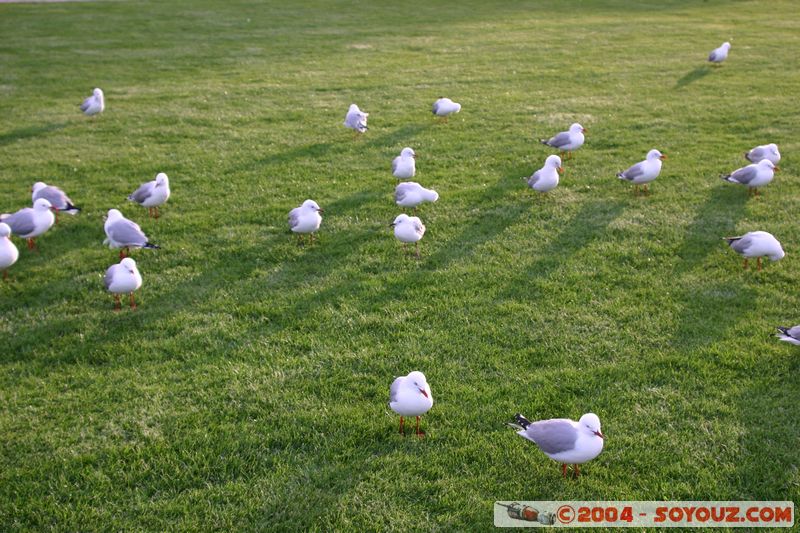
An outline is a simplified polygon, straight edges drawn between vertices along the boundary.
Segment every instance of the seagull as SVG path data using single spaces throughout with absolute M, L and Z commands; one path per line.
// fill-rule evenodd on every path
M 115 264 L 108 268 L 104 277 L 104 283 L 107 290 L 114 294 L 115 306 L 115 311 L 121 309 L 120 294 L 129 294 L 130 298 L 130 305 L 131 309 L 136 309 L 136 305 L 134 297 L 134 292 L 142 286 L 142 278 L 133 259 L 129 257 L 125 257 L 117 264 Z
M 0 268 L 3 272 L 3 280 L 7 280 L 8 276 L 7 269 L 17 261 L 19 255 L 19 251 L 10 238 L 11 233 L 11 229 L 6 223 L 0 223 Z
M 391 384 L 389 406 L 395 412 L 400 415 L 400 433 L 404 436 L 404 416 L 416 416 L 416 435 L 420 437 L 424 436 L 419 427 L 421 416 L 430 410 L 433 404 L 433 400 L 430 387 L 424 374 L 418 371 L 412 371 L 406 376 L 397 377 Z
M 723 175 L 722 179 L 732 183 L 736 183 L 748 186 L 748 195 L 759 195 L 758 187 L 766 185 L 772 181 L 774 177 L 774 172 L 779 171 L 779 167 L 775 166 L 769 159 L 762 159 L 761 161 L 736 170 L 727 175 Z
M 368 129 L 367 124 L 367 118 L 369 113 L 362 112 L 356 104 L 351 104 L 345 118 L 344 125 L 345 126 L 352 129 L 358 133 L 363 133 Z
M 402 207 L 408 207 L 416 209 L 418 205 L 424 202 L 436 202 L 440 196 L 435 190 L 423 188 L 419 183 L 413 182 L 401 182 L 396 186 L 395 193 L 395 200 L 396 204 Z
M 517 434 L 535 443 L 547 456 L 556 461 L 562 463 L 562 477 L 567 478 L 567 464 L 574 464 L 574 476 L 579 477 L 579 465 L 592 460 L 600 454 L 604 445 L 604 436 L 601 431 L 601 425 L 598 416 L 593 413 L 587 413 L 582 416 L 578 422 L 568 419 L 553 419 L 531 422 L 519 413 L 515 415 L 515 423 L 508 423 L 517 430 Z
M 648 152 L 645 160 L 634 165 L 624 171 L 617 174 L 618 178 L 629 181 L 635 185 L 634 194 L 638 194 L 640 185 L 644 185 L 644 192 L 648 194 L 648 183 L 654 180 L 658 177 L 662 166 L 662 161 L 667 158 L 658 149 L 653 149 Z
M 745 258 L 743 267 L 746 269 L 748 265 L 748 258 L 757 257 L 757 270 L 762 270 L 761 257 L 766 256 L 773 261 L 777 261 L 783 258 L 785 254 L 779 241 L 770 233 L 763 231 L 754 231 L 738 237 L 724 237 L 730 247 Z
M 408 147 L 402 149 L 400 155 L 394 158 L 392 162 L 392 172 L 395 177 L 402 180 L 413 178 L 415 175 L 415 163 L 416 155 L 413 149 Z
M 539 192 L 545 193 L 557 187 L 559 180 L 558 174 L 564 171 L 560 157 L 556 155 L 551 155 L 546 158 L 544 166 L 532 174 L 527 180 L 528 185 L 533 189 Z
M 726 59 L 731 46 L 729 42 L 724 42 L 722 45 L 711 52 L 708 57 L 708 61 L 714 63 L 718 64 Z
M 36 182 L 32 187 L 32 201 L 34 202 L 39 198 L 45 198 L 50 202 L 55 212 L 55 222 L 58 223 L 58 212 L 64 212 L 73 215 L 77 214 L 81 209 L 74 205 L 69 197 L 59 188 L 55 186 L 50 186 L 43 182 Z
M 319 228 L 321 224 L 322 218 L 319 213 L 324 212 L 315 201 L 308 199 L 300 206 L 291 210 L 289 213 L 288 219 L 290 230 L 298 235 L 299 242 L 302 242 L 302 234 L 309 234 L 309 243 L 313 243 L 313 235 Z
M 776 336 L 782 341 L 788 342 L 795 345 L 800 345 L 800 325 L 797 325 L 790 328 L 786 327 L 779 327 L 777 328 L 780 333 Z
M 55 219 L 52 209 L 51 203 L 45 198 L 40 198 L 34 201 L 32 208 L 24 208 L 13 214 L 6 214 L 0 215 L 0 222 L 5 222 L 10 228 L 12 233 L 27 240 L 28 249 L 35 249 L 35 238 L 43 234 L 53 226 Z
M 104 94 L 102 90 L 96 87 L 93 91 L 93 95 L 85 99 L 80 108 L 86 115 L 91 116 L 100 113 L 104 111 Z
M 418 217 L 410 217 L 405 214 L 399 214 L 394 221 L 389 227 L 394 227 L 394 233 L 397 239 L 402 242 L 405 249 L 405 243 L 415 243 L 416 257 L 420 258 L 419 246 L 419 242 L 422 238 L 425 232 L 426 228 Z
M 757 163 L 764 159 L 770 160 L 775 166 L 780 162 L 781 156 L 778 147 L 775 143 L 770 143 L 772 144 L 761 145 L 754 148 L 744 154 L 745 158 L 753 163 Z
M 118 209 L 109 209 L 104 226 L 107 237 L 102 244 L 108 244 L 109 248 L 124 248 L 120 252 L 120 259 L 125 258 L 130 248 L 140 248 L 159 249 L 159 246 L 149 242 L 148 238 L 141 229 L 139 225 L 124 217 Z
M 159 216 L 158 207 L 166 202 L 170 195 L 169 181 L 168 176 L 162 172 L 157 174 L 155 180 L 149 181 L 143 184 L 126 199 L 135 202 L 144 207 L 148 207 L 148 215 L 157 219 Z
M 438 117 L 442 117 L 445 122 L 448 120 L 449 115 L 460 112 L 461 108 L 461 104 L 453 102 L 450 98 L 441 97 L 436 100 L 432 106 L 432 113 Z
M 583 145 L 585 138 L 584 134 L 587 130 L 577 123 L 570 125 L 569 131 L 561 132 L 548 140 L 539 140 L 543 144 L 560 150 L 562 158 L 567 152 L 571 158 L 573 151 L 578 149 Z

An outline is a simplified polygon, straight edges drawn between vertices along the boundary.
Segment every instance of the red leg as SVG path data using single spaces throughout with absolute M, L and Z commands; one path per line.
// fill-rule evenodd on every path
M 760 271 L 762 270 L 761 256 L 760 258 L 760 255 L 757 259 L 757 270 Z
M 421 258 L 420 257 L 419 244 L 418 240 L 415 244 L 416 256 L 417 259 Z
M 59 210 L 57 209 L 52 210 L 54 211 L 55 219 L 55 223 L 58 224 L 59 222 L 59 218 L 58 216 Z
M 136 305 L 133 292 L 131 292 L 130 295 L 130 305 L 131 309 L 136 309 Z
M 158 219 L 160 216 L 159 210 L 157 205 L 154 209 L 155 213 L 155 217 L 154 218 Z
M 32 238 L 28 238 L 27 241 L 27 246 L 29 250 L 33 250 L 35 248 L 34 239 Z
M 424 435 L 424 433 L 420 431 L 420 416 L 417 416 L 416 419 L 416 435 L 419 437 L 423 437 Z
M 565 480 L 567 476 L 567 464 L 562 464 L 562 476 Z
M 399 430 L 401 435 L 404 435 L 404 419 L 402 415 L 400 418 L 400 430 Z
M 574 470 L 575 468 L 574 474 L 574 478 L 578 478 L 580 474 L 579 470 L 579 466 L 578 464 L 574 464 Z
M 7 270 L 4 270 L 3 273 L 3 279 L 4 281 L 8 279 L 8 275 Z
M 744 260 L 743 268 L 746 270 L 748 267 L 748 260 L 746 257 Z
M 114 300 L 115 304 L 114 307 L 114 311 L 118 311 L 121 309 L 121 305 L 120 298 L 118 294 L 114 294 Z

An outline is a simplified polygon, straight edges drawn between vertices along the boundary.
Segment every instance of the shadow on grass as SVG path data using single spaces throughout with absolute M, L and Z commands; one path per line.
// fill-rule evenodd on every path
M 48 133 L 62 129 L 67 126 L 68 122 L 62 122 L 58 123 L 53 123 L 42 125 L 38 125 L 21 128 L 8 132 L 0 134 L 0 146 L 4 146 L 20 140 L 22 140 L 48 134 Z
M 711 73 L 712 71 L 711 67 L 707 65 L 703 65 L 689 72 L 677 81 L 673 89 L 679 89 L 683 88 L 692 83 L 701 79 Z

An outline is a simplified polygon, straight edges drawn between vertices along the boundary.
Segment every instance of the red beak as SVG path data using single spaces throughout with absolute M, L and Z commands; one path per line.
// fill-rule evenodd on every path
M 600 438 L 604 439 L 606 437 L 599 431 L 594 432 L 595 435 L 600 437 Z
M 428 393 L 424 390 L 423 389 L 419 389 L 420 392 L 427 398 L 428 398 Z
M 582 132 L 584 133 L 588 132 L 588 130 L 584 128 L 582 128 Z
M 564 171 L 563 167 L 558 167 L 558 169 L 557 169 L 560 174 L 563 174 L 564 172 Z
M 663 160 L 667 159 L 667 156 L 662 154 L 659 159 Z

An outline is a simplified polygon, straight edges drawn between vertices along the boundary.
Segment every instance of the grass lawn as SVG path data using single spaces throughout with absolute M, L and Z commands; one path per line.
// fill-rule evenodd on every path
M 775 326 L 800 324 L 800 194 L 798 150 L 800 24 L 795 1 L 642 1 L 441 2 L 104 2 L 0 5 L 0 212 L 28 206 L 33 181 L 59 184 L 84 210 L 39 238 L 40 253 L 24 250 L 0 291 L 0 530 L 486 530 L 492 527 L 493 500 L 800 500 L 800 352 L 774 338 Z M 531 418 L 578 417 L 589 410 L 600 415 L 607 446 L 577 480 L 561 480 L 559 466 L 504 425 L 518 411 Z M 144 280 L 138 310 L 115 313 L 101 277 L 118 255 L 103 245 L 102 215 L 112 206 L 138 222 L 161 250 L 134 252 Z M 391 159 L 406 145 L 417 151 L 417 181 L 440 192 L 440 201 L 419 209 L 427 228 L 420 261 L 404 257 L 387 224 L 401 211 L 392 201 Z M 422 420 L 427 439 L 402 438 L 387 403 L 391 380 L 416 368 L 427 374 L 436 404 Z M 578 121 L 590 131 L 555 191 L 537 196 L 521 179 L 540 167 L 550 150 L 535 141 L 565 129 Z M 743 151 L 770 141 L 781 146 L 782 170 L 758 200 L 718 176 L 744 165 Z M 770 231 L 783 243 L 787 258 L 750 272 L 720 238 L 753 230 Z M 648 197 L 637 197 L 614 174 L 643 158 L 652 147 L 669 156 Z M 318 245 L 298 247 L 287 228 L 286 214 L 308 197 L 325 209 Z M 157 222 L 124 197 L 161 170 L 169 175 L 173 194 Z M 369 114 L 370 131 L 357 140 L 341 125 L 348 105 L 355 102 Z M 97 86 L 106 92 L 106 113 L 84 118 L 76 107 Z M 430 104 L 445 95 L 464 105 L 445 125 L 432 118 Z M 706 64 L 706 54 L 729 39 L 730 58 L 717 69 Z

